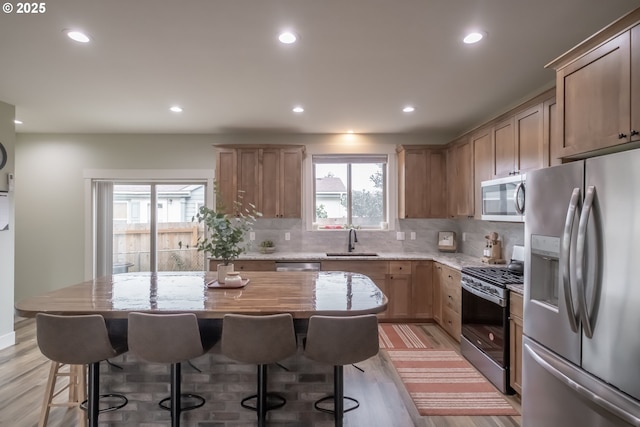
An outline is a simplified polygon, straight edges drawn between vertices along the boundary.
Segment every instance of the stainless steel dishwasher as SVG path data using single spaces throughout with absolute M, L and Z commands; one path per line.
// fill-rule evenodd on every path
M 321 264 L 318 262 L 276 262 L 276 271 L 284 272 L 291 271 L 320 271 Z

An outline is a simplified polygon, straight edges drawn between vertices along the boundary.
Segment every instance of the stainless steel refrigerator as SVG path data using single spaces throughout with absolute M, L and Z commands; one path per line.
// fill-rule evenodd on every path
M 589 427 L 640 426 L 640 149 L 592 158 L 527 173 L 525 229 L 525 296 L 523 357 L 522 427 Z

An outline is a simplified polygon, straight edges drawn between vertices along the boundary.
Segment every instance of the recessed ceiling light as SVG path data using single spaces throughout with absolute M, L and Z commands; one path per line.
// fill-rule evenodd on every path
M 292 111 L 295 113 L 300 113 L 304 112 L 304 108 L 300 106 L 297 106 L 292 109 Z
M 183 109 L 179 106 L 172 106 L 171 108 L 170 106 L 170 111 L 174 112 L 175 113 L 179 113 L 183 111 Z
M 466 44 L 473 44 L 478 42 L 483 39 L 486 34 L 487 33 L 479 32 L 471 32 L 464 37 L 463 42 Z
M 295 33 L 288 31 L 284 31 L 286 32 L 281 33 L 278 38 L 281 43 L 286 44 L 292 44 L 296 42 L 297 40 L 297 36 Z
M 405 106 L 402 111 L 406 113 L 410 113 L 415 111 L 415 107 L 411 106 Z
M 24 123 L 20 120 L 16 119 L 14 120 L 14 124 L 18 124 L 19 125 Z
M 348 134 L 352 134 L 355 132 L 352 130 L 348 130 L 347 132 Z
M 69 38 L 75 41 L 82 43 L 88 43 L 90 40 L 89 36 L 82 32 L 73 30 L 67 30 L 66 33 Z

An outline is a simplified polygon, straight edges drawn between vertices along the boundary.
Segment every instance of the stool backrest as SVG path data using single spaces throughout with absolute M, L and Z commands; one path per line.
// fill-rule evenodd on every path
M 287 313 L 282 314 L 249 316 L 251 315 L 230 314 L 224 315 L 222 331 L 222 353 L 231 359 L 250 364 L 273 364 L 296 353 L 297 346 L 292 315 Z
M 359 362 L 367 359 L 377 354 L 379 349 L 378 324 L 377 317 L 373 314 L 357 316 L 310 316 L 305 347 L 305 356 L 313 360 L 334 365 L 345 365 Z
M 200 356 L 205 353 L 202 343 L 196 315 L 192 313 L 166 314 L 128 313 L 128 340 L 130 350 L 139 357 L 147 362 L 162 363 L 179 363 Z
M 98 362 L 116 356 L 121 353 L 114 349 L 110 340 L 104 318 L 100 315 L 74 315 L 64 316 L 40 313 L 36 314 L 37 343 L 42 353 L 49 359 L 60 363 L 71 364 L 88 364 Z

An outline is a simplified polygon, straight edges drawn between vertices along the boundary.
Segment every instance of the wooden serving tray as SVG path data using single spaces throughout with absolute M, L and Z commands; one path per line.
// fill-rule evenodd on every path
M 212 280 L 214 281 L 207 282 L 207 287 L 210 288 L 229 289 L 238 288 L 242 288 L 246 286 L 249 283 L 250 279 L 242 279 L 242 281 L 240 285 L 234 285 L 220 284 L 217 279 Z

